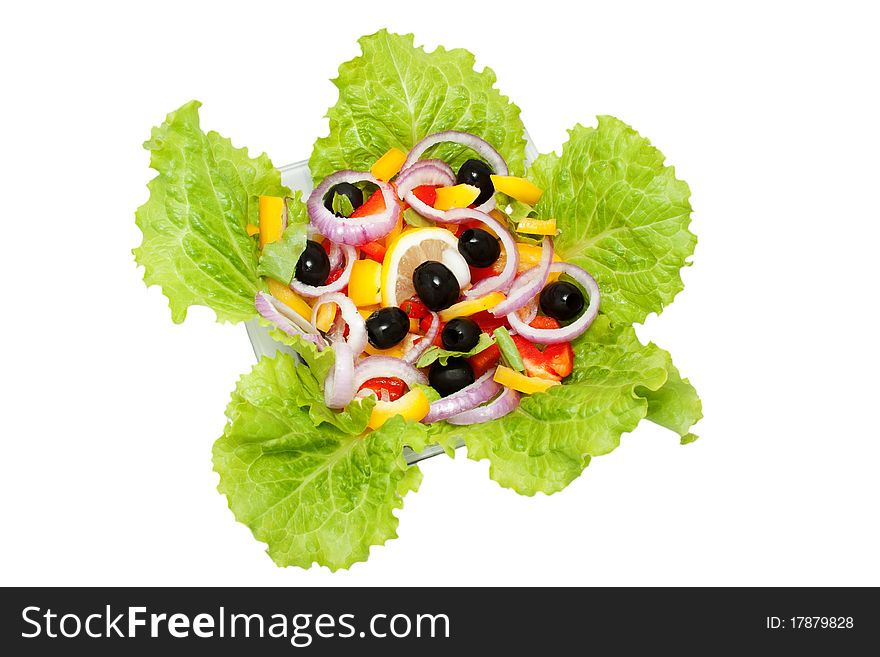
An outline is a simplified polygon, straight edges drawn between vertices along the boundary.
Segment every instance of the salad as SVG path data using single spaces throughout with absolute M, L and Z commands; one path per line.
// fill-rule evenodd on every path
M 148 184 L 150 198 L 135 214 L 144 239 L 134 252 L 148 285 L 161 285 L 175 322 L 183 321 L 190 305 L 213 308 L 219 321 L 259 321 L 288 351 L 264 358 L 239 380 L 226 411 L 227 423 L 213 450 L 214 466 L 235 517 L 249 527 L 279 565 L 347 567 L 368 557 L 370 547 L 395 537 L 404 495 L 418 489 L 422 473 L 404 459 L 404 450 L 439 445 L 451 456 L 463 442 L 469 458 L 488 461 L 492 479 L 524 495 L 557 493 L 579 476 L 593 457 L 609 453 L 644 417 L 678 433 L 682 445 L 695 441 L 691 427 L 703 415 L 696 391 L 659 346 L 641 343 L 632 326 L 664 308 L 683 287 L 680 273 L 694 249 L 688 189 L 649 141 L 620 120 L 602 115 L 596 127 L 574 126 L 560 154 L 548 153 L 527 163 L 520 109 L 496 89 L 492 70 L 477 71 L 468 51 L 415 48 L 412 38 L 383 31 L 361 38 L 362 55 L 340 66 L 338 103 L 329 110 L 330 133 L 317 141 L 308 164 L 316 186 L 308 196 L 289 191 L 266 154 L 255 157 L 214 132 L 202 131 L 195 100 L 170 113 L 145 144 L 158 175 Z

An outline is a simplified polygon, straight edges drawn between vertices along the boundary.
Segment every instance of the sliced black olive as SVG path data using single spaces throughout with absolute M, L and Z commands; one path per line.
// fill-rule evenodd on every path
M 413 284 L 417 294 L 424 305 L 434 311 L 442 310 L 454 304 L 460 296 L 460 287 L 458 281 L 450 269 L 440 262 L 428 261 L 419 265 L 413 272 Z
M 370 344 L 379 349 L 388 349 L 400 343 L 408 333 L 410 324 L 408 315 L 399 307 L 386 307 L 373 312 L 366 321 L 367 336 Z
M 305 249 L 297 262 L 295 269 L 295 278 L 299 281 L 308 285 L 317 286 L 321 286 L 325 284 L 330 272 L 330 263 L 327 253 L 321 244 L 311 240 L 307 240 Z
M 469 363 L 463 358 L 454 357 L 449 358 L 446 365 L 441 365 L 438 360 L 432 365 L 428 376 L 430 385 L 443 397 L 450 395 L 472 384 L 475 380 L 473 371 Z
M 547 315 L 557 320 L 564 321 L 575 318 L 584 308 L 585 300 L 582 292 L 573 284 L 563 281 L 557 281 L 546 286 L 541 292 L 539 301 L 541 310 Z
M 454 318 L 447 323 L 441 332 L 441 338 L 444 348 L 451 351 L 467 352 L 474 348 L 478 343 L 481 334 L 481 330 L 477 323 L 468 318 Z
M 456 180 L 458 184 L 466 184 L 474 186 L 480 189 L 480 193 L 474 202 L 475 205 L 480 205 L 489 199 L 494 194 L 495 189 L 490 177 L 494 172 L 486 163 L 480 160 L 473 159 L 469 159 L 459 169 Z
M 462 232 L 458 241 L 458 251 L 470 266 L 481 268 L 488 267 L 495 263 L 500 255 L 500 246 L 498 240 L 488 232 L 479 228 L 469 228 Z

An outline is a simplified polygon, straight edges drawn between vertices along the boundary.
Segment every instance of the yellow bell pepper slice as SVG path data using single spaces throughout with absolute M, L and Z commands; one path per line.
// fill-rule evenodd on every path
M 496 369 L 493 379 L 498 383 L 505 386 L 526 394 L 531 394 L 545 391 L 553 386 L 560 385 L 560 382 L 536 377 L 530 377 L 500 364 Z
M 446 322 L 457 317 L 462 317 L 472 315 L 482 311 L 490 309 L 502 301 L 506 298 L 504 294 L 500 292 L 493 292 L 478 299 L 467 299 L 457 303 L 439 312 L 440 321 Z
M 283 230 L 282 223 L 282 217 L 284 209 L 284 199 L 280 197 L 264 196 L 260 196 L 258 204 L 259 222 L 259 245 L 261 249 L 267 244 L 278 240 L 281 238 Z
M 259 226 L 249 223 L 246 226 L 246 231 L 249 237 L 250 236 L 258 235 L 260 232 Z
M 523 218 L 516 226 L 516 232 L 526 234 L 556 236 L 557 232 L 557 225 L 555 219 L 549 219 L 543 220 L 535 218 Z
M 480 189 L 474 186 L 463 184 L 453 186 L 436 188 L 436 199 L 433 207 L 439 210 L 448 210 L 454 208 L 465 208 L 472 204 L 480 194 Z
M 400 415 L 409 420 L 420 421 L 427 415 L 430 409 L 430 404 L 425 394 L 419 388 L 410 391 L 395 401 L 389 402 L 377 401 L 372 411 L 368 426 L 373 429 L 377 429 L 393 416 Z
M 544 191 L 523 177 L 492 175 L 490 177 L 496 192 L 500 192 L 529 205 L 534 205 L 539 201 Z
M 517 248 L 519 256 L 518 267 L 518 274 L 539 264 L 541 259 L 542 246 L 524 243 L 517 243 Z M 558 272 L 551 272 L 548 277 L 548 282 L 556 282 L 562 275 Z M 553 259 L 554 262 L 561 262 L 560 256 L 554 252 Z
M 368 319 L 371 314 L 380 308 L 380 305 L 376 304 L 378 305 L 374 305 L 362 307 L 361 306 L 358 310 L 364 319 L 364 320 Z
M 394 346 L 387 349 L 379 349 L 368 343 L 367 344 L 364 351 L 369 355 L 388 356 L 398 358 L 402 358 L 405 354 L 406 350 L 407 340 L 402 340 L 401 342 Z
M 407 156 L 402 150 L 395 148 L 391 148 L 373 164 L 370 170 L 371 174 L 380 180 L 387 182 L 397 174 L 405 161 Z
M 308 303 L 286 285 L 272 278 L 268 278 L 267 281 L 270 294 L 277 299 L 292 309 L 309 322 L 311 315 L 311 308 Z
M 318 308 L 315 323 L 315 327 L 322 332 L 328 332 L 331 328 L 336 315 L 337 306 L 333 303 L 325 303 Z
M 370 259 L 362 259 L 354 262 L 348 286 L 348 295 L 357 307 L 376 305 L 381 302 L 381 280 L 382 264 Z

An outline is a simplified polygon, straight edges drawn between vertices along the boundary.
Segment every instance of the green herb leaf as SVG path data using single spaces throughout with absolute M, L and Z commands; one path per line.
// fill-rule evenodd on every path
M 331 205 L 332 205 L 333 212 L 344 217 L 349 217 L 354 211 L 352 203 L 347 195 L 343 194 L 334 193 Z
M 486 333 L 481 333 L 477 345 L 468 351 L 451 351 L 435 345 L 431 346 L 421 355 L 416 364 L 416 367 L 421 368 L 427 367 L 436 361 L 445 366 L 449 358 L 456 357 L 468 358 L 477 354 L 494 344 L 494 339 Z

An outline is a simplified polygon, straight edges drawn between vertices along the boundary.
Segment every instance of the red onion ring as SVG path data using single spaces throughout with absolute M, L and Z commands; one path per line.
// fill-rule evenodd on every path
M 331 409 L 341 409 L 351 402 L 357 389 L 354 385 L 354 364 L 352 348 L 346 342 L 341 341 L 333 344 L 335 355 L 334 367 L 328 374 L 324 383 L 324 390 L 325 404 Z
M 539 294 L 546 284 L 549 275 L 554 253 L 552 239 L 548 236 L 544 236 L 542 243 L 542 254 L 539 264 L 523 272 L 514 282 L 506 299 L 489 310 L 496 318 L 520 309 Z
M 519 405 L 520 401 L 520 394 L 513 389 L 505 387 L 500 395 L 486 405 L 477 407 L 472 409 L 447 418 L 447 422 L 454 425 L 468 425 L 480 423 L 499 418 L 504 416 L 516 409 Z
M 434 341 L 439 331 L 440 322 L 438 313 L 431 311 L 432 322 L 426 335 L 422 338 L 404 355 L 403 360 L 407 363 L 411 364 L 415 363 L 418 359 L 429 347 Z
M 328 257 L 331 273 L 337 270 L 342 264 L 344 260 L 344 256 L 343 251 L 339 244 L 328 240 L 330 243 L 330 248 L 328 253 Z
M 467 132 L 449 130 L 432 134 L 419 141 L 410 151 L 401 169 L 403 171 L 414 165 L 428 148 L 442 142 L 451 142 L 460 144 L 469 148 L 485 159 L 497 175 L 508 175 L 508 169 L 505 161 L 498 151 L 482 138 Z
M 266 320 L 288 335 L 299 336 L 316 345 L 320 350 L 327 346 L 325 341 L 312 325 L 307 322 L 291 309 L 271 295 L 263 292 L 258 292 L 255 299 L 255 306 L 259 314 Z M 298 323 L 289 315 L 294 315 L 298 317 Z
M 344 295 L 338 292 L 321 295 L 313 306 L 311 319 L 312 324 L 316 324 L 317 314 L 320 307 L 326 303 L 334 303 L 340 307 L 342 318 L 348 326 L 349 330 L 347 343 L 355 356 L 362 353 L 367 343 L 367 335 L 365 321 L 352 301 Z
M 358 363 L 354 370 L 354 387 L 357 391 L 366 381 L 378 377 L 392 377 L 401 379 L 410 387 L 415 384 L 428 385 L 428 381 L 425 375 L 410 364 L 403 361 L 402 359 L 388 356 L 369 356 Z
M 429 159 L 417 162 L 408 169 L 400 174 L 396 182 L 397 192 L 400 198 L 404 199 L 418 214 L 435 221 L 441 221 L 445 213 L 428 205 L 416 196 L 412 190 L 421 185 L 439 185 L 444 186 L 453 185 L 456 179 L 452 169 L 445 163 L 440 160 Z
M 475 408 L 487 401 L 497 394 L 501 387 L 493 378 L 496 368 L 491 368 L 472 384 L 448 396 L 431 403 L 429 412 L 422 422 L 429 424 Z
M 519 262 L 519 255 L 514 238 L 499 221 L 476 209 L 464 208 L 454 208 L 445 212 L 442 222 L 457 224 L 476 219 L 492 229 L 499 237 L 504 247 L 507 258 L 504 268 L 501 273 L 495 276 L 486 278 L 478 282 L 471 288 L 463 293 L 466 298 L 477 298 L 492 292 L 509 288 L 517 274 Z
M 328 285 L 318 286 L 314 286 L 303 283 L 295 278 L 292 280 L 289 287 L 300 295 L 313 298 L 342 290 L 349 282 L 354 264 L 358 258 L 357 253 L 354 247 L 349 245 L 344 244 L 339 247 L 344 255 L 346 265 L 341 275 L 334 281 Z
M 506 317 L 512 329 L 526 339 L 536 343 L 549 345 L 570 341 L 584 333 L 590 326 L 598 314 L 600 303 L 600 291 L 597 283 L 590 274 L 578 266 L 568 263 L 557 262 L 552 264 L 550 272 L 560 272 L 566 274 L 582 285 L 585 289 L 589 298 L 589 305 L 579 318 L 567 326 L 557 329 L 537 329 L 522 321 L 516 312 L 509 313 Z
M 334 242 L 356 246 L 362 245 L 385 236 L 396 226 L 400 213 L 400 202 L 391 185 L 377 179 L 368 172 L 360 172 L 348 170 L 343 170 L 326 177 L 310 195 L 307 202 L 307 209 L 311 224 L 324 236 Z M 385 210 L 377 214 L 356 218 L 338 217 L 323 205 L 324 197 L 333 186 L 345 182 L 351 183 L 368 182 L 377 186 L 382 193 L 385 204 Z

